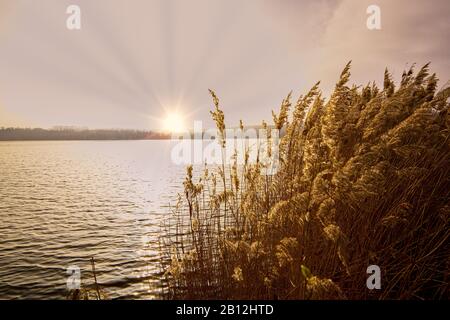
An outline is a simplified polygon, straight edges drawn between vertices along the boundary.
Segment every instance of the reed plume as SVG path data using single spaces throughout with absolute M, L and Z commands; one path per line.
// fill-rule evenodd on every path
M 347 63 L 329 99 L 323 99 L 318 83 L 307 93 L 299 98 L 291 111 L 291 92 L 282 102 L 279 114 L 273 112 L 274 127 L 285 132 L 280 143 L 280 166 L 277 174 L 267 177 L 262 163 L 218 167 L 219 174 L 209 173 L 196 185 L 193 181 L 192 168 L 188 169 L 185 197 L 171 219 L 177 233 L 164 236 L 164 251 L 169 298 L 280 299 L 449 299 L 450 244 L 449 239 L 450 203 L 449 87 L 437 92 L 437 76 L 429 73 L 428 63 L 415 74 L 413 67 L 404 72 L 400 85 L 396 87 L 389 72 L 385 70 L 382 91 L 373 82 L 361 87 L 349 85 L 351 65 Z M 367 277 L 366 268 L 373 263 L 382 269 L 382 290 L 368 290 L 365 285 Z M 223 148 L 225 124 L 216 94 L 211 90 L 215 110 L 211 113 L 217 125 Z M 218 188 L 217 176 L 221 179 L 222 188 Z

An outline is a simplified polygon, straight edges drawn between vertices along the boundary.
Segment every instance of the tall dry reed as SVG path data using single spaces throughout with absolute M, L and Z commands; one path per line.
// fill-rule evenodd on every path
M 437 78 L 426 65 L 416 73 L 411 69 L 404 73 L 397 89 L 386 69 L 383 90 L 372 83 L 362 87 L 349 86 L 350 62 L 344 69 L 329 100 L 325 100 L 317 84 L 293 104 L 291 93 L 283 100 L 279 114 L 273 114 L 275 128 L 285 133 L 280 142 L 280 168 L 274 176 L 267 175 L 263 163 L 248 164 L 248 150 L 235 150 L 244 154 L 245 165 L 225 164 L 215 169 L 209 167 L 196 179 L 191 166 L 187 170 L 184 191 L 165 226 L 162 238 L 162 262 L 168 286 L 167 297 L 189 299 L 400 299 L 440 299 L 449 297 L 450 243 L 449 171 L 450 167 L 449 124 L 449 87 L 437 91 Z M 367 290 L 367 267 L 372 264 L 380 265 L 382 273 L 382 290 Z M 224 147 L 225 119 L 216 94 L 211 90 L 215 109 L 212 113 Z

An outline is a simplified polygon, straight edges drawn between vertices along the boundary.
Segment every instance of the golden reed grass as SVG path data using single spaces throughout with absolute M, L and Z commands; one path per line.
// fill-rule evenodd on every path
M 248 164 L 248 150 L 235 150 L 245 154 L 245 165 L 223 165 L 214 170 L 209 167 L 196 179 L 192 166 L 188 168 L 183 192 L 165 225 L 161 239 L 162 264 L 168 289 L 165 293 L 167 298 L 190 299 L 449 299 L 450 242 L 449 170 L 450 166 L 449 131 L 449 87 L 437 91 L 437 78 L 426 65 L 416 73 L 411 69 L 404 73 L 397 89 L 386 69 L 383 91 L 373 83 L 362 87 L 349 86 L 350 62 L 344 69 L 331 97 L 325 101 L 317 84 L 307 93 L 291 104 L 291 93 L 284 99 L 279 114 L 273 113 L 274 127 L 285 133 L 280 142 L 280 168 L 274 176 L 264 174 L 266 169 L 262 163 Z M 372 264 L 379 265 L 382 271 L 382 290 L 367 290 L 366 285 L 366 268 Z M 225 118 L 215 93 L 211 91 L 215 108 L 212 114 L 224 145 Z

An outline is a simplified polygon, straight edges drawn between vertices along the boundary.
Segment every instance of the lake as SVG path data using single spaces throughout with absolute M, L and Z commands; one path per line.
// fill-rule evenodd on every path
M 70 141 L 0 142 L 0 299 L 65 299 L 67 292 L 66 283 L 68 275 L 66 271 L 69 266 L 79 266 L 82 283 L 93 284 L 90 258 L 95 257 L 96 272 L 98 280 L 110 298 L 143 299 L 157 298 L 161 285 L 161 272 L 159 264 L 158 239 L 161 221 L 168 215 L 168 205 L 182 188 L 185 166 L 173 164 L 170 157 L 172 142 L 167 140 L 141 141 Z

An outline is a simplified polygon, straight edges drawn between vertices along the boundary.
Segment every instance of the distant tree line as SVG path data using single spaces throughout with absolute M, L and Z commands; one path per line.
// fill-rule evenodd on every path
M 0 127 L 0 141 L 38 140 L 146 140 L 169 139 L 171 135 L 152 131 L 118 129 L 99 129 L 91 130 L 84 128 L 76 128 L 56 127 L 51 129 L 33 128 L 10 128 Z

